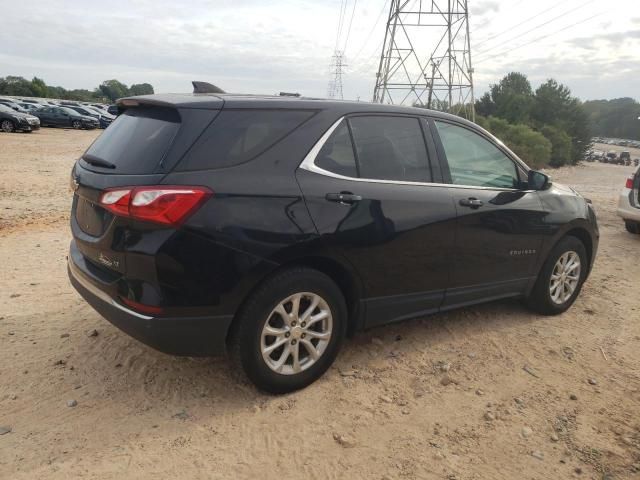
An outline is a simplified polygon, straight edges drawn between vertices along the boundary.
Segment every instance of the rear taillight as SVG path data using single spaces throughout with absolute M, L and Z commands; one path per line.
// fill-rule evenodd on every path
M 213 195 L 212 191 L 204 187 L 178 186 L 146 186 L 144 187 L 123 187 L 106 190 L 100 197 L 100 205 L 104 208 L 116 215 L 139 220 L 175 226 L 179 225 L 209 198 Z
M 634 175 L 632 175 L 628 177 L 626 181 L 625 188 L 629 189 L 633 189 L 634 179 L 635 179 Z

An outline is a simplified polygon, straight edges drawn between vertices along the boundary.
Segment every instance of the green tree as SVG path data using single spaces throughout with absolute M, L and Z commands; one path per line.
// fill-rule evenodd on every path
M 154 90 L 152 85 L 148 83 L 143 83 L 141 84 L 132 84 L 129 90 L 129 95 L 143 95 L 154 94 Z
M 640 103 L 631 98 L 620 98 L 609 100 L 598 100 L 588 101 L 583 104 L 583 108 L 587 115 L 594 135 L 606 137 L 640 140 L 640 122 L 637 117 L 640 117 Z
M 545 125 L 540 131 L 551 144 L 552 148 L 550 162 L 550 166 L 555 167 L 559 167 L 571 163 L 572 157 L 572 144 L 571 137 L 564 131 L 556 127 Z
M 535 131 L 527 125 L 521 124 L 511 124 L 504 119 L 493 117 L 486 118 L 480 117 L 476 117 L 479 124 L 501 140 L 515 153 L 532 168 L 541 168 L 549 165 L 552 151 L 552 143 L 540 133 Z
M 583 159 L 591 143 L 591 131 L 587 114 L 579 100 L 571 95 L 569 88 L 559 83 L 553 79 L 549 79 L 536 90 L 534 103 L 531 114 L 534 126 L 542 128 L 546 125 L 551 126 L 561 132 L 565 132 L 570 136 L 572 146 L 570 156 L 570 163 L 574 164 Z
M 120 98 L 125 97 L 129 95 L 129 90 L 127 86 L 116 79 L 106 80 L 100 84 L 99 88 L 104 96 L 113 102 Z
M 507 75 L 497 84 L 491 86 L 491 100 L 494 105 L 494 115 L 498 117 L 503 118 L 514 124 L 521 123 L 525 124 L 529 122 L 530 114 L 533 103 L 533 94 L 531 86 L 526 76 L 517 72 L 512 72 Z
M 14 96 L 34 96 L 31 86 L 31 82 L 22 77 L 18 76 L 8 76 L 4 78 L 0 78 L 0 93 L 7 95 Z
M 37 77 L 33 77 L 31 81 L 31 89 L 33 96 L 40 97 L 47 97 L 47 86 L 45 82 L 41 79 Z

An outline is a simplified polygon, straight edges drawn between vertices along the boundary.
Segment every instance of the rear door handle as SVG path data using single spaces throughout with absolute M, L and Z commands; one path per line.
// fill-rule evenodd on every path
M 462 206 L 469 207 L 473 209 L 477 209 L 483 205 L 482 201 L 476 198 L 472 197 L 469 198 L 460 200 L 459 203 Z
M 343 204 L 349 205 L 362 200 L 362 196 L 358 195 L 348 192 L 342 192 L 338 193 L 329 193 L 325 195 L 326 200 Z

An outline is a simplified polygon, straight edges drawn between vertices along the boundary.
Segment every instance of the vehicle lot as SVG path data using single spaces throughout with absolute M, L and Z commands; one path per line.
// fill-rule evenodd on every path
M 45 129 L 30 135 L 0 135 L 0 258 L 4 271 L 0 282 L 0 423 L 13 431 L 0 437 L 0 470 L 13 479 L 54 478 L 248 478 L 423 478 L 432 479 L 595 478 L 634 478 L 640 474 L 640 302 L 639 237 L 628 234 L 615 212 L 618 192 L 634 168 L 595 163 L 550 172 L 554 179 L 571 185 L 593 200 L 598 212 L 602 238 L 594 272 L 573 308 L 559 317 L 539 317 L 512 301 L 489 304 L 372 330 L 348 341 L 333 368 L 319 381 L 300 393 L 277 397 L 260 394 L 249 385 L 238 383 L 224 359 L 174 358 L 146 348 L 99 317 L 72 289 L 66 277 L 66 255 L 70 236 L 67 220 L 70 203 L 69 172 L 74 160 L 100 132 Z

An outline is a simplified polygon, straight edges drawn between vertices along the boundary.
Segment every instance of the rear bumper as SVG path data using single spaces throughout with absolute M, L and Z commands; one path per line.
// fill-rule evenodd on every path
M 73 260 L 72 255 L 69 255 L 68 268 L 68 274 L 72 285 L 85 300 L 101 315 L 111 323 L 135 339 L 162 352 L 175 355 L 198 356 L 208 356 L 222 354 L 225 350 L 226 336 L 233 317 L 229 315 L 210 317 L 152 317 L 135 312 L 121 305 L 98 286 Z
M 631 205 L 630 199 L 631 189 L 624 189 L 621 193 L 619 197 L 618 207 L 617 214 L 625 220 L 629 221 L 633 221 L 640 222 L 640 208 L 637 208 Z

